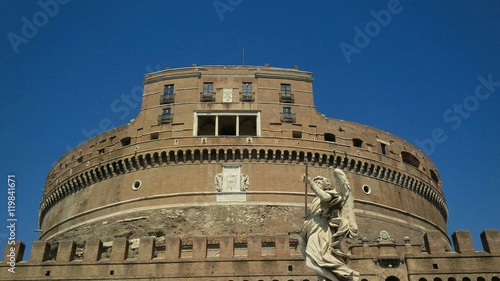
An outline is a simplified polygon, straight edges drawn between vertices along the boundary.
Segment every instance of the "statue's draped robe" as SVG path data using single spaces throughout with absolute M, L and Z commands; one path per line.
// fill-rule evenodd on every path
M 308 211 L 308 216 L 304 223 L 301 231 L 302 245 L 302 253 L 306 259 L 309 258 L 312 263 L 307 265 L 319 274 L 331 280 L 347 280 L 357 274 L 345 264 L 349 257 L 340 250 L 340 243 L 349 230 L 349 224 L 347 219 L 338 217 L 338 213 L 342 206 L 343 198 L 336 192 L 332 190 L 324 190 L 333 197 L 327 202 L 322 202 L 317 196 L 313 201 Z

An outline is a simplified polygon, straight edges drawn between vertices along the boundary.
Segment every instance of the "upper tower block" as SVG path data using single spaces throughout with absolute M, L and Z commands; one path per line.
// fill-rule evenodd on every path
M 94 236 L 113 238 L 114 234 L 139 237 L 167 229 L 174 234 L 190 235 L 202 233 L 207 235 L 260 233 L 271 236 L 278 232 L 297 233 L 301 227 L 304 210 L 304 187 L 300 179 L 307 159 L 310 174 L 330 177 L 334 167 L 343 169 L 352 185 L 360 235 L 376 241 L 381 230 L 388 230 L 395 240 L 408 236 L 418 239 L 427 231 L 437 231 L 448 244 L 446 225 L 448 213 L 438 173 L 434 165 L 419 149 L 395 135 L 364 125 L 326 117 L 316 111 L 313 102 L 312 74 L 295 68 L 290 69 L 250 66 L 193 66 L 145 74 L 143 101 L 139 115 L 128 124 L 96 136 L 64 155 L 52 169 L 47 179 L 39 214 L 41 239 L 52 240 L 73 239 L 82 241 Z
M 195 66 L 187 68 L 168 69 L 144 75 L 145 95 L 143 110 L 158 105 L 158 100 L 152 99 L 148 95 L 160 94 L 162 103 L 192 103 L 205 102 L 226 103 L 249 102 L 274 102 L 279 101 L 287 103 L 313 104 L 310 94 L 312 93 L 312 76 L 310 72 L 301 71 L 296 68 L 290 69 L 250 66 L 206 66 L 200 67 Z M 259 96 L 255 95 L 258 88 Z
M 173 134 L 177 136 L 260 136 L 263 128 L 257 128 L 260 124 L 260 120 L 265 119 L 275 123 L 288 122 L 293 124 L 296 120 L 293 108 L 299 106 L 306 106 L 313 107 L 312 86 L 312 78 L 311 73 L 293 69 L 247 66 L 206 66 L 164 70 L 146 75 L 144 82 L 144 98 L 140 116 L 145 120 L 151 121 L 160 127 L 164 125 L 175 127 L 182 123 L 183 131 L 173 130 Z M 272 111 L 262 110 L 271 106 L 276 107 Z M 236 124 L 243 126 L 236 130 Z M 236 117 L 242 114 L 246 117 Z

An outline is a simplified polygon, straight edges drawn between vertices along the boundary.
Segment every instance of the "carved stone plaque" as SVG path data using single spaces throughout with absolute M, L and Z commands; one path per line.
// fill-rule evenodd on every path
M 240 179 L 239 181 L 240 175 L 240 167 L 228 166 L 230 167 L 223 167 L 223 191 L 228 191 L 230 192 L 239 191 Z
M 246 192 L 249 186 L 249 179 L 248 175 L 242 174 L 240 170 L 241 165 L 236 164 L 224 164 L 222 173 L 220 173 L 215 176 L 215 188 L 217 192 L 217 201 L 221 202 L 236 201 L 246 201 Z
M 223 91 L 223 103 L 228 103 L 232 102 L 233 89 L 231 88 L 224 88 Z

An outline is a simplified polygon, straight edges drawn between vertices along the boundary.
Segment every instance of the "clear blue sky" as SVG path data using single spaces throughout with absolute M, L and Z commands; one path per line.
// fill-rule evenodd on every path
M 298 65 L 300 69 L 313 72 L 316 108 L 327 116 L 361 123 L 385 130 L 415 144 L 434 137 L 432 150 L 428 140 L 422 149 L 428 152 L 440 172 L 450 213 L 448 228 L 450 233 L 458 229 L 471 229 L 476 249 L 482 249 L 478 236 L 484 228 L 500 228 L 499 133 L 500 85 L 500 1 L 481 1 L 289 1 L 219 0 L 189 1 L 108 1 L 46 0 L 36 1 L 0 0 L 0 7 L 0 133 L 0 178 L 0 223 L 7 225 L 7 174 L 16 173 L 17 237 L 30 244 L 36 237 L 37 213 L 47 173 L 62 155 L 88 138 L 89 134 L 109 128 L 102 120 L 109 119 L 113 127 L 125 124 L 138 113 L 139 104 L 122 102 L 121 97 L 141 88 L 144 73 L 171 67 L 212 64 L 241 65 L 242 49 L 245 48 L 245 64 L 284 67 Z M 6 227 L 0 227 L 0 246 L 3 251 L 7 236 Z M 128 107 L 130 112 L 111 110 L 113 103 Z

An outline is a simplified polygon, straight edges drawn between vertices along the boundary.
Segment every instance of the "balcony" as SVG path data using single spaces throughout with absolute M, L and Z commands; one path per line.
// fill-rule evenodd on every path
M 282 112 L 281 115 L 281 119 L 280 117 L 281 122 L 291 123 L 295 123 L 296 122 L 295 113 L 288 113 Z
M 167 104 L 172 103 L 174 102 L 175 94 L 171 94 L 167 95 L 164 95 L 160 100 L 160 104 Z
M 159 125 L 164 124 L 171 123 L 173 119 L 173 114 L 163 114 L 158 116 L 158 123 Z
M 281 94 L 280 95 L 280 102 L 285 103 L 294 103 L 294 95 L 290 93 L 291 94 L 285 94 L 287 95 Z
M 240 92 L 240 101 L 243 102 L 253 102 L 255 100 L 254 95 L 255 97 L 255 93 L 254 92 L 250 93 L 244 93 Z
M 213 92 L 201 92 L 200 95 L 200 101 L 205 102 L 214 102 L 215 100 L 215 96 Z

